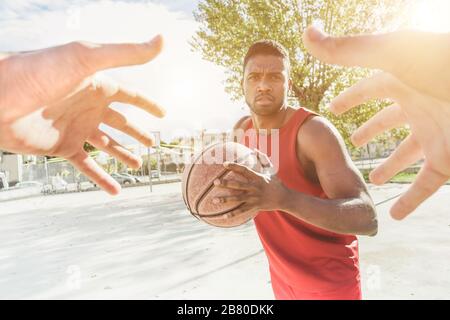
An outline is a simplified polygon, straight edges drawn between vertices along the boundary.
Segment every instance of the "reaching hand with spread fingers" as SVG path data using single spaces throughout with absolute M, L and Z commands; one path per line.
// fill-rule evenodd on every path
M 336 114 L 340 114 L 371 99 L 391 99 L 394 103 L 382 110 L 360 127 L 352 136 L 352 142 L 357 146 L 362 146 L 384 131 L 406 124 L 410 127 L 411 133 L 385 161 L 370 173 L 370 180 L 376 184 L 382 184 L 398 173 L 419 160 L 424 159 L 424 164 L 415 180 L 404 195 L 397 200 L 391 209 L 391 215 L 396 219 L 403 219 L 412 212 L 424 201 L 439 189 L 450 177 L 450 34 L 437 34 L 422 32 L 402 31 L 385 34 L 338 37 L 329 36 L 311 26 L 305 32 L 303 36 L 304 43 L 308 51 L 323 62 L 345 66 L 358 66 L 383 70 L 369 78 L 361 81 L 340 94 L 331 102 L 330 109 Z
M 128 134 L 147 146 L 151 146 L 153 142 L 150 134 L 127 120 L 125 116 L 109 107 L 111 103 L 116 102 L 134 105 L 158 117 L 163 117 L 165 112 L 161 107 L 143 95 L 129 88 L 124 87 L 107 78 L 97 76 L 96 72 L 106 69 L 146 63 L 156 57 L 162 49 L 163 40 L 160 35 L 148 42 L 123 44 L 97 44 L 78 42 L 36 51 L 0 55 L 0 149 L 14 153 L 55 156 L 63 157 L 110 194 L 117 194 L 120 190 L 119 184 L 111 177 L 84 151 L 83 146 L 86 141 L 133 168 L 140 168 L 142 160 L 98 128 L 102 123 Z

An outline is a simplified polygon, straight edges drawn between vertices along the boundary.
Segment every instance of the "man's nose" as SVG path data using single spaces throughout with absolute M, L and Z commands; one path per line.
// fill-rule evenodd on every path
M 260 93 L 266 92 L 270 92 L 271 91 L 271 87 L 268 83 L 268 82 L 263 79 L 258 83 L 257 90 Z

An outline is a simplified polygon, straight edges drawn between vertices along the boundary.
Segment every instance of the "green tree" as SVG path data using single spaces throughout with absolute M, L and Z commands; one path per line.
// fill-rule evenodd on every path
M 97 149 L 93 146 L 87 142 L 85 142 L 83 147 L 85 151 L 89 153 L 90 152 L 96 151 Z
M 321 63 L 306 53 L 302 41 L 302 34 L 306 27 L 314 23 L 320 24 L 325 31 L 334 35 L 341 35 L 357 33 L 365 33 L 382 30 L 386 31 L 403 23 L 398 14 L 408 7 L 411 0 L 250 0 L 203 0 L 194 13 L 196 21 L 200 23 L 200 27 L 191 42 L 193 49 L 200 52 L 205 59 L 225 68 L 227 75 L 225 90 L 236 100 L 240 100 L 242 96 L 241 82 L 243 58 L 249 46 L 254 42 L 261 39 L 273 39 L 285 46 L 289 53 L 291 62 L 291 78 L 293 82 L 293 89 L 290 95 L 290 104 L 302 106 L 323 114 L 329 118 L 340 131 L 349 147 L 354 149 L 349 140 L 352 131 L 383 107 L 383 103 L 378 102 L 368 103 L 363 107 L 349 112 L 342 117 L 332 116 L 325 107 L 331 98 L 363 77 L 368 75 L 368 71 L 357 68 L 348 69 Z M 406 130 L 399 130 L 396 134 L 402 138 L 406 135 Z
M 144 159 L 142 168 L 144 176 L 149 174 L 148 165 L 148 159 Z M 157 160 L 154 158 L 150 158 L 150 169 L 153 170 L 157 170 Z

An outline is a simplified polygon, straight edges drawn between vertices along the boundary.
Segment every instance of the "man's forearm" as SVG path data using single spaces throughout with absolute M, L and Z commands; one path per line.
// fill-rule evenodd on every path
M 285 196 L 280 205 L 280 209 L 299 219 L 326 230 L 341 234 L 365 235 L 374 236 L 377 232 L 377 222 L 375 209 L 370 199 L 357 198 L 339 199 L 323 199 L 292 190 L 286 188 Z

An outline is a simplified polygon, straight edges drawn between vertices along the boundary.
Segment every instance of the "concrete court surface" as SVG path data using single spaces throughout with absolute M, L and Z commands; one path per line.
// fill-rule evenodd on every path
M 125 188 L 119 196 L 111 197 L 101 191 L 38 197 L 13 201 L 0 202 L 0 299 L 273 299 L 267 261 L 252 223 L 233 229 L 214 228 L 196 220 L 187 211 L 182 200 L 179 183 L 153 186 L 153 194 L 148 187 Z M 409 218 L 401 222 L 392 220 L 387 212 L 393 201 L 378 205 L 379 233 L 375 238 L 359 237 L 364 299 L 450 299 L 450 186 L 444 186 Z M 369 186 L 375 204 L 402 192 L 408 185 L 389 184 L 381 187 Z

